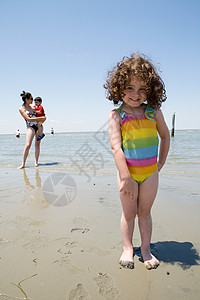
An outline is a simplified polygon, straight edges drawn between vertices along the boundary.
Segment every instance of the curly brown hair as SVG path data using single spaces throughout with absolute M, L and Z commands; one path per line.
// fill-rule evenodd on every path
M 131 80 L 131 76 L 135 76 L 143 81 L 147 95 L 147 101 L 148 105 L 155 109 L 160 108 L 162 103 L 167 99 L 166 94 L 164 83 L 158 73 L 152 62 L 143 54 L 134 52 L 130 57 L 124 57 L 117 65 L 113 70 L 109 71 L 107 77 L 104 87 L 107 91 L 107 99 L 111 101 L 115 104 L 123 103 L 124 91 Z

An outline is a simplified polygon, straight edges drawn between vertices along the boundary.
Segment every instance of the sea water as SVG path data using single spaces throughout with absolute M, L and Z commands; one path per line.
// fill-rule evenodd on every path
M 46 134 L 41 143 L 41 150 L 39 164 L 40 169 L 64 171 L 71 174 L 79 174 L 85 176 L 89 179 L 93 176 L 104 175 L 116 175 L 116 169 L 109 142 L 108 132 L 99 130 L 95 132 L 75 132 L 57 133 L 54 135 Z M 166 163 L 162 171 L 162 176 L 166 176 L 170 177 L 177 176 L 200 178 L 200 130 L 177 130 L 171 141 L 169 153 Z M 17 168 L 21 163 L 23 151 L 26 139 L 26 135 L 23 133 L 19 139 L 12 134 L 4 134 L 0 136 L 0 170 L 12 168 Z M 27 168 L 34 168 L 34 140 L 26 163 Z

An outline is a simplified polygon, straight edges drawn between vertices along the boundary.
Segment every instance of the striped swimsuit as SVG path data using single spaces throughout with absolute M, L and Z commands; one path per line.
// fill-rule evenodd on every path
M 132 178 L 140 184 L 151 175 L 158 169 L 157 165 L 158 145 L 158 138 L 156 124 L 157 124 L 156 117 L 153 109 L 147 106 L 144 115 L 140 117 L 135 116 L 127 113 L 120 108 L 114 110 L 118 111 L 121 117 L 122 148 L 125 156 L 127 165 Z

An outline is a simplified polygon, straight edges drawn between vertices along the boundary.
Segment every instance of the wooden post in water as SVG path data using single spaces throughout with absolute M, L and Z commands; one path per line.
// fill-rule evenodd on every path
M 174 137 L 175 121 L 175 112 L 172 117 L 172 126 L 171 137 Z

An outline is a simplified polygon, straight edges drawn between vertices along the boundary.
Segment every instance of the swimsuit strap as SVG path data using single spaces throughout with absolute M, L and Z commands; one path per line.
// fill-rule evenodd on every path
M 147 105 L 147 106 L 144 113 L 145 117 L 150 120 L 154 123 L 156 119 L 156 115 L 154 111 L 154 109 Z M 123 120 L 125 117 L 130 116 L 135 116 L 128 113 L 126 113 L 123 109 L 119 108 L 117 109 L 112 110 L 115 111 L 119 112 L 120 116 L 121 116 L 121 120 Z M 141 117 L 135 117 L 139 119 Z
M 127 113 L 121 109 L 119 108 L 117 109 L 113 109 L 113 111 L 117 111 L 120 115 L 121 116 L 121 120 L 122 120 L 126 117 Z
M 156 117 L 156 113 L 155 115 L 154 109 L 147 105 L 145 112 L 145 114 L 146 118 L 147 118 L 153 121 L 153 123 L 155 123 Z

